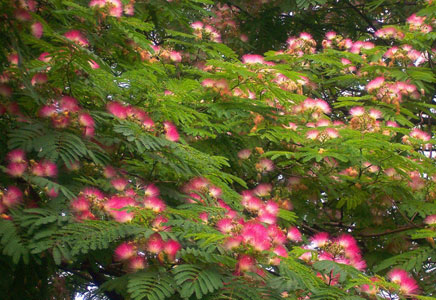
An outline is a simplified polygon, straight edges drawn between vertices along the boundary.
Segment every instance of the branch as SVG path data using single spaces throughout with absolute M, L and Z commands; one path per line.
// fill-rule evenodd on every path
M 423 226 L 419 226 L 415 225 L 413 226 L 409 226 L 393 229 L 378 233 L 362 233 L 357 236 L 364 237 L 377 237 L 392 234 L 405 231 L 412 229 L 420 228 Z
M 378 30 L 373 24 L 371 20 L 357 8 L 357 7 L 350 3 L 350 1 L 346 0 L 348 1 L 345 1 L 351 9 L 352 9 L 368 24 L 374 31 L 375 32 L 370 34 L 373 34 Z

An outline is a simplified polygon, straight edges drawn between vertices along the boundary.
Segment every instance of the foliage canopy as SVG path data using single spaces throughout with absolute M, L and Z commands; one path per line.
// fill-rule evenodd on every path
M 73 299 L 79 295 L 88 299 L 351 299 L 434 299 L 436 287 L 436 170 L 434 162 L 435 82 L 436 3 L 432 1 L 357 0 L 229 1 L 187 0 L 14 0 L 0 1 L 0 38 L 4 46 L 0 52 L 0 243 L 1 299 Z

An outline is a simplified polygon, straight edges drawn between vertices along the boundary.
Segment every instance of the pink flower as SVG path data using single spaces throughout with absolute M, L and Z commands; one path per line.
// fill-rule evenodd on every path
M 331 112 L 331 109 L 329 105 L 325 100 L 319 99 L 315 99 L 315 107 L 321 110 L 323 113 L 328 114 Z
M 311 140 L 315 140 L 317 139 L 319 135 L 319 131 L 317 130 L 311 130 L 306 133 L 306 138 Z
M 247 54 L 243 56 L 242 57 L 242 62 L 245 64 L 257 64 L 255 63 L 263 64 L 265 63 L 264 58 L 263 56 L 254 54 Z
M 238 260 L 237 267 L 238 271 L 243 272 L 248 271 L 252 271 L 254 268 L 256 261 L 254 258 L 248 255 L 242 255 Z
M 6 159 L 10 162 L 17 163 L 21 163 L 26 162 L 26 158 L 24 150 L 20 149 L 16 149 L 11 151 L 7 154 Z
M 226 218 L 219 220 L 216 225 L 219 231 L 225 234 L 228 233 L 230 233 L 233 229 L 234 227 L 232 219 Z
M 270 184 L 264 183 L 260 183 L 253 191 L 253 193 L 257 196 L 261 197 L 265 197 L 269 195 L 270 194 L 272 189 L 272 185 Z
M 371 81 L 367 84 L 366 88 L 368 92 L 371 92 L 381 87 L 383 84 L 385 80 L 385 78 L 383 77 L 377 77 Z
M 20 177 L 23 175 L 27 168 L 27 163 L 20 163 L 12 162 L 8 164 L 7 167 L 6 173 L 13 177 Z
M 88 61 L 88 62 L 92 69 L 99 69 L 100 67 L 98 63 L 91 59 Z
M 79 30 L 70 30 L 64 34 L 65 37 L 75 43 L 83 47 L 85 47 L 89 45 L 89 43 L 88 41 Z
M 125 179 L 123 178 L 117 178 L 112 180 L 111 179 L 111 183 L 114 188 L 118 191 L 123 191 L 126 187 L 128 183 L 129 182 Z
M 225 249 L 230 250 L 234 249 L 240 246 L 240 245 L 243 240 L 244 239 L 240 236 L 232 236 L 234 237 L 229 237 L 225 240 L 224 245 L 223 245 Z
M 33 175 L 42 177 L 45 176 L 45 170 L 42 164 L 40 163 L 36 163 L 38 164 L 33 165 L 31 171 L 31 172 Z
M 261 210 L 259 213 L 258 220 L 261 222 L 268 224 L 275 224 L 277 221 L 277 215 L 275 214 L 273 214 L 265 210 Z
M 195 30 L 199 30 L 203 29 L 204 24 L 202 22 L 198 21 L 195 22 L 191 24 L 191 28 L 193 28 Z
M 342 246 L 343 247 L 347 249 L 348 248 L 355 246 L 357 246 L 357 243 L 353 236 L 352 236 L 348 234 L 342 234 L 337 238 L 335 242 Z
M 89 4 L 89 7 L 108 7 L 109 9 L 109 15 L 111 16 L 118 17 L 118 18 L 122 16 L 123 11 L 122 2 L 119 0 L 91 0 Z
M 242 42 L 248 42 L 248 36 L 244 34 L 242 34 L 241 33 L 240 38 Z
M 177 253 L 181 248 L 181 244 L 174 240 L 170 239 L 164 244 L 163 252 L 167 254 L 170 261 L 172 261 L 174 260 Z
M 387 274 L 388 278 L 393 282 L 399 285 L 400 287 L 400 291 L 403 293 L 408 295 L 411 294 L 417 293 L 419 288 L 415 280 L 405 271 L 401 269 L 394 269 Z
M 267 230 L 269 238 L 270 238 L 271 242 L 277 245 L 280 244 L 280 245 L 285 243 L 286 241 L 286 236 L 283 232 L 277 225 L 273 224 L 269 226 L 268 226 Z
M 89 211 L 90 207 L 90 203 L 89 202 L 85 197 L 81 196 L 80 196 L 70 202 L 71 209 L 76 212 L 82 212 Z
M 325 127 L 330 125 L 330 121 L 326 119 L 321 119 L 316 123 L 316 127 Z
M 203 212 L 199 214 L 198 217 L 198 218 L 204 222 L 204 223 L 208 223 L 208 214 L 205 212 Z
M 66 111 L 74 113 L 78 112 L 80 108 L 79 109 L 78 101 L 74 98 L 70 96 L 63 96 L 60 101 L 60 108 L 64 111 Z
M 160 252 L 164 249 L 165 243 L 162 239 L 160 235 L 158 233 L 154 233 L 156 234 L 151 235 L 147 242 L 146 247 L 147 251 L 148 251 L 154 254 L 158 254 Z
M 153 220 L 152 224 L 153 228 L 157 229 L 159 231 L 166 231 L 170 230 L 170 226 L 168 226 L 162 225 L 167 222 L 168 222 L 168 219 L 166 217 L 159 215 Z
M 111 215 L 114 219 L 116 221 L 122 223 L 130 222 L 134 217 L 134 213 L 125 211 L 126 210 L 116 211 L 115 210 L 110 212 Z
M 287 249 L 283 246 L 282 245 L 278 245 L 274 248 L 273 253 L 275 254 L 282 257 L 288 257 Z
M 238 155 L 238 158 L 244 160 L 249 158 L 251 154 L 251 150 L 249 149 L 242 149 L 244 150 L 240 150 L 237 155 Z
M 149 184 L 144 188 L 144 192 L 146 197 L 158 197 L 159 195 L 159 189 L 153 184 Z
M 46 52 L 43 52 L 43 54 L 42 52 L 38 58 L 38 60 L 42 61 L 43 62 L 48 63 L 51 59 L 50 53 Z
M 397 122 L 393 121 L 387 121 L 386 124 L 387 127 L 391 127 L 398 128 L 399 126 Z
M 222 192 L 221 188 L 214 186 L 210 186 L 209 189 L 209 195 L 214 198 L 216 199 L 220 197 Z
M 79 124 L 85 127 L 94 127 L 95 123 L 92 117 L 87 113 L 80 113 L 78 117 Z
M 324 232 L 322 232 L 314 235 L 311 239 L 312 244 L 316 247 L 321 247 L 325 245 L 329 242 L 329 237 L 328 233 Z
M 14 65 L 18 65 L 19 59 L 19 57 L 17 53 L 11 53 L 8 57 L 8 61 L 12 64 Z
M 154 127 L 154 122 L 151 118 L 147 117 L 142 121 L 142 125 L 145 129 L 149 130 L 152 129 L 153 125 Z
M 273 215 L 277 215 L 279 211 L 279 207 L 278 203 L 273 201 L 274 200 L 271 200 L 267 201 L 264 207 L 264 210 L 269 213 Z
M 425 223 L 423 224 L 432 225 L 436 225 L 436 214 L 432 215 L 430 215 L 425 218 L 423 222 Z
M 121 244 L 115 249 L 114 256 L 115 256 L 115 260 L 120 261 L 128 260 L 129 259 L 133 257 L 136 253 L 135 247 L 132 243 L 126 242 L 125 242 Z
M 133 206 L 131 207 L 136 206 L 136 202 L 133 198 L 129 197 L 113 196 L 111 198 L 104 203 L 104 209 L 107 211 L 111 213 L 115 210 L 119 210 L 126 207 Z
M 45 105 L 41 107 L 38 113 L 39 116 L 45 118 L 52 117 L 56 115 L 57 113 L 56 108 L 53 106 Z
M 171 61 L 176 62 L 180 62 L 182 61 L 182 57 L 180 52 L 176 51 L 171 51 L 169 56 Z
M 70 117 L 68 115 L 58 114 L 57 114 L 52 117 L 52 123 L 55 128 L 65 128 L 69 125 L 70 121 Z
M 339 137 L 339 133 L 337 129 L 333 128 L 327 128 L 325 131 L 329 138 L 337 138 Z
M 242 203 L 242 204 L 247 210 L 252 211 L 259 211 L 261 208 L 263 204 L 263 202 L 258 198 L 254 196 L 250 195 L 248 196 L 243 196 Z
M 264 173 L 269 172 L 274 170 L 274 165 L 272 160 L 264 158 L 265 159 L 261 159 L 256 165 L 256 169 L 261 172 Z
M 9 186 L 1 199 L 2 204 L 3 204 L 7 207 L 12 207 L 22 202 L 23 198 L 23 194 L 20 189 L 14 186 Z
M 295 123 L 291 122 L 290 123 L 289 121 L 288 126 L 284 125 L 283 124 L 284 128 L 289 129 L 295 131 L 296 131 L 298 127 Z
M 297 242 L 301 242 L 302 240 L 302 235 L 298 228 L 294 227 L 290 227 L 288 230 L 287 238 L 292 241 Z
M 55 198 L 57 197 L 59 193 L 53 188 L 51 189 L 46 192 L 47 196 L 51 198 Z
M 330 31 L 326 33 L 326 39 L 331 40 L 332 40 L 337 36 L 336 32 L 332 31 Z
M 415 14 L 412 14 L 412 15 L 408 17 L 406 21 L 410 24 L 416 26 L 420 26 L 424 23 L 425 19 L 425 17 L 420 17 Z
M 429 141 L 431 139 L 431 135 L 428 133 L 423 131 L 416 128 L 414 128 L 410 133 L 410 137 L 417 139 L 419 139 L 423 141 Z
M 375 118 L 373 119 L 378 119 L 382 118 L 382 112 L 378 110 L 374 109 L 370 109 L 369 113 L 370 117 Z
M 165 210 L 166 206 L 164 202 L 164 201 L 159 198 L 155 197 L 147 197 L 144 201 L 144 207 L 151 210 L 156 213 L 159 213 Z
M 301 32 L 299 38 L 300 38 L 304 40 L 309 40 L 313 39 L 311 35 L 312 34 L 310 34 L 306 32 Z
M 127 222 L 131 221 L 134 217 L 134 212 L 128 212 L 125 210 L 120 210 L 127 207 L 129 207 L 136 206 L 136 202 L 133 198 L 127 197 L 112 196 L 104 205 L 104 209 L 118 222 L 124 223 Z
M 105 166 L 103 172 L 104 177 L 107 178 L 111 178 L 116 176 L 117 174 L 115 170 L 112 166 Z
M 56 164 L 48 160 L 45 160 L 40 163 L 40 164 L 44 171 L 44 176 L 51 177 L 56 177 L 58 173 L 57 166 Z
M 84 196 L 93 200 L 103 200 L 105 196 L 104 195 L 101 191 L 96 188 L 84 188 L 82 192 Z
M 36 22 L 31 25 L 31 30 L 32 34 L 35 38 L 40 39 L 42 37 L 43 31 L 43 27 L 41 23 L 40 22 Z
M 165 123 L 164 121 L 165 136 L 169 141 L 176 142 L 179 140 L 179 134 L 175 125 L 172 123 L 168 121 L 166 121 Z
M 206 78 L 208 79 L 204 79 L 201 84 L 201 85 L 205 87 L 210 88 L 214 87 L 215 83 L 215 80 L 214 79 Z
M 27 10 L 23 9 L 16 9 L 14 13 L 16 19 L 23 22 L 27 22 L 31 20 L 32 18 L 32 17 Z
M 130 258 L 129 257 L 128 265 L 128 269 L 134 272 L 140 270 L 144 269 L 146 266 L 146 261 L 145 257 L 141 256 L 134 256 Z
M 349 112 L 351 116 L 355 117 L 359 117 L 364 115 L 363 114 L 365 113 L 365 108 L 360 106 L 356 106 L 356 107 L 351 108 Z
M 34 86 L 38 84 L 38 85 L 46 83 L 48 80 L 47 74 L 43 73 L 36 73 L 32 78 L 31 80 L 31 84 Z

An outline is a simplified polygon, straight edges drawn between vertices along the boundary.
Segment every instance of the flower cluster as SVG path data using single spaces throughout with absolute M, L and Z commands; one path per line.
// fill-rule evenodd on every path
M 122 262 L 126 266 L 127 270 L 134 272 L 145 268 L 147 264 L 147 260 L 151 260 L 157 258 L 160 262 L 164 262 L 166 260 L 170 262 L 175 262 L 177 253 L 181 248 L 180 242 L 170 239 L 164 241 L 157 232 L 149 237 L 146 241 L 134 241 L 121 243 L 115 250 L 114 255 L 114 260 Z
M 390 66 L 395 62 L 400 62 L 406 65 L 416 66 L 425 62 L 426 60 L 425 55 L 421 52 L 412 48 L 412 46 L 406 44 L 399 47 L 395 46 L 390 48 L 384 53 L 384 57 L 390 59 Z
M 285 52 L 287 54 L 295 55 L 296 56 L 300 57 L 304 55 L 305 54 L 311 54 L 315 53 L 316 49 L 316 42 L 309 33 L 302 32 L 299 36 L 300 37 L 290 37 L 287 41 L 288 46 Z
M 23 201 L 23 194 L 21 190 L 18 187 L 14 186 L 10 186 L 5 189 L 4 188 L 0 189 L 0 218 L 8 218 L 4 215 L 2 215 L 7 209 L 15 206 L 19 204 Z
M 407 96 L 413 99 L 419 99 L 421 96 L 417 90 L 416 86 L 407 82 L 392 82 L 386 81 L 384 77 L 377 77 L 369 82 L 366 86 L 368 93 L 373 94 L 375 98 L 389 104 L 394 104 L 398 110 L 403 97 Z
M 110 16 L 118 17 L 118 18 L 122 16 L 123 12 L 123 8 L 121 0 L 91 0 L 89 4 L 89 7 L 107 8 Z
M 350 265 L 359 270 L 364 270 L 366 267 L 366 263 L 363 259 L 359 248 L 355 239 L 351 235 L 343 234 L 335 238 L 331 238 L 328 233 L 324 232 L 315 234 L 310 240 L 311 244 L 304 247 L 310 249 L 315 249 L 318 251 L 317 260 L 321 261 L 326 260 L 334 261 L 338 263 Z M 299 257 L 309 263 L 313 263 L 315 261 L 310 251 Z
M 405 271 L 401 269 L 394 269 L 387 274 L 388 278 L 394 283 L 398 284 L 400 287 L 400 292 L 407 295 L 414 294 L 418 293 L 418 286 L 415 280 Z
M 8 164 L 6 168 L 6 173 L 13 177 L 19 177 L 23 176 L 26 172 L 32 175 L 43 177 L 56 177 L 58 172 L 57 165 L 49 160 L 42 160 L 38 162 L 31 160 L 27 160 L 25 152 L 21 149 L 17 149 L 8 153 L 7 158 Z
M 194 35 L 199 39 L 207 38 L 214 42 L 220 43 L 221 41 L 221 36 L 219 32 L 213 27 L 209 25 L 207 25 L 199 21 L 198 21 L 191 24 L 191 27 L 194 31 Z
M 303 86 L 311 86 L 311 84 L 308 79 L 307 77 L 301 76 L 301 79 L 295 81 L 280 73 L 276 73 L 274 74 L 275 78 L 271 81 L 276 84 L 282 89 L 286 91 L 292 92 L 296 91 L 299 94 L 303 94 Z
M 354 129 L 363 131 L 364 132 L 371 132 L 378 131 L 380 127 L 380 121 L 377 120 L 382 118 L 382 112 L 375 109 L 370 109 L 368 112 L 364 107 L 358 106 L 351 108 L 349 112 L 351 119 L 349 123 L 350 127 Z
M 359 41 L 353 42 L 351 39 L 345 38 L 335 32 L 331 31 L 326 33 L 326 37 L 322 42 L 322 46 L 325 48 L 335 48 L 335 47 L 339 49 L 348 51 L 352 53 L 359 54 L 362 48 L 366 50 L 374 48 L 375 45 L 371 42 L 367 41 Z
M 222 95 L 231 95 L 228 82 L 224 79 L 215 79 L 207 78 L 202 81 L 201 85 L 204 87 L 220 93 Z
M 375 32 L 375 36 L 380 38 L 389 39 L 387 38 L 399 39 L 399 40 L 403 39 L 405 35 L 404 34 L 402 31 L 394 27 L 391 26 L 387 26 L 380 29 Z
M 198 177 L 191 179 L 188 183 L 183 186 L 182 191 L 189 196 L 188 201 L 190 203 L 205 203 L 201 195 L 205 196 L 209 196 L 221 202 L 220 198 L 222 191 L 220 188 L 212 184 L 211 184 L 209 180 L 203 177 Z
M 95 188 L 86 188 L 79 193 L 78 197 L 72 200 L 70 204 L 73 213 L 78 220 L 91 219 L 95 219 L 99 215 L 108 215 L 116 221 L 123 223 L 132 221 L 135 216 L 133 209 L 144 209 L 150 211 L 150 222 L 157 228 L 162 229 L 162 223 L 167 220 L 161 214 L 166 208 L 166 204 L 159 196 L 159 189 L 153 184 L 142 186 L 138 185 L 137 191 L 131 188 L 128 180 L 121 177 L 114 177 L 111 181 L 113 188 L 118 192 L 110 196 L 106 196 L 99 190 Z
M 407 22 L 409 25 L 409 29 L 413 31 L 419 31 L 423 33 L 428 33 L 432 31 L 432 27 L 424 22 L 426 21 L 426 17 L 422 17 L 415 15 L 417 14 L 412 14 L 411 16 L 407 18 Z
M 154 131 L 155 125 L 154 121 L 151 119 L 145 111 L 137 107 L 130 105 L 125 105 L 117 101 L 110 101 L 106 107 L 109 113 L 118 118 L 122 120 L 126 119 L 139 124 L 142 128 L 150 132 Z M 176 143 L 179 139 L 179 134 L 175 125 L 169 121 L 165 121 L 163 124 L 163 129 L 165 134 L 165 138 Z
M 312 118 L 316 119 L 320 118 L 324 114 L 329 114 L 331 111 L 329 104 L 325 101 L 321 99 L 316 99 L 308 98 L 298 105 L 294 106 L 293 109 L 294 114 L 306 113 L 310 114 Z
M 422 148 L 427 150 L 431 150 L 433 146 L 432 143 L 428 143 L 431 139 L 431 134 L 427 132 L 421 130 L 417 128 L 415 128 L 410 131 L 409 135 L 404 135 L 402 138 L 402 142 L 409 145 L 421 146 Z M 410 139 L 412 138 L 413 140 Z
M 85 47 L 89 46 L 89 42 L 87 38 L 85 37 L 81 31 L 73 29 L 65 33 L 64 36 L 66 38 L 72 42 L 80 46 Z
M 139 53 L 143 61 L 147 61 L 153 63 L 159 61 L 159 60 L 170 63 L 180 63 L 182 60 L 182 52 L 177 51 L 170 49 L 166 49 L 156 45 L 151 46 L 152 50 L 151 52 L 147 50 L 143 50 L 132 41 L 127 42 L 132 45 Z
M 426 224 L 432 226 L 436 226 L 436 214 L 431 215 L 427 216 L 424 220 L 424 224 Z
M 41 23 L 33 19 L 31 13 L 37 12 L 37 6 L 35 1 L 30 0 L 28 1 L 16 1 L 16 6 L 14 14 L 15 20 L 23 24 L 30 29 L 31 34 L 36 38 L 39 39 L 43 36 L 43 27 Z
M 94 120 L 91 115 L 82 109 L 78 103 L 77 99 L 70 96 L 63 96 L 58 100 L 52 101 L 52 102 L 41 107 L 39 111 L 39 116 L 43 118 L 50 118 L 54 127 L 57 128 L 66 128 L 72 124 L 76 124 L 80 127 L 82 131 L 85 136 L 90 137 L 94 136 L 95 130 L 95 124 Z

